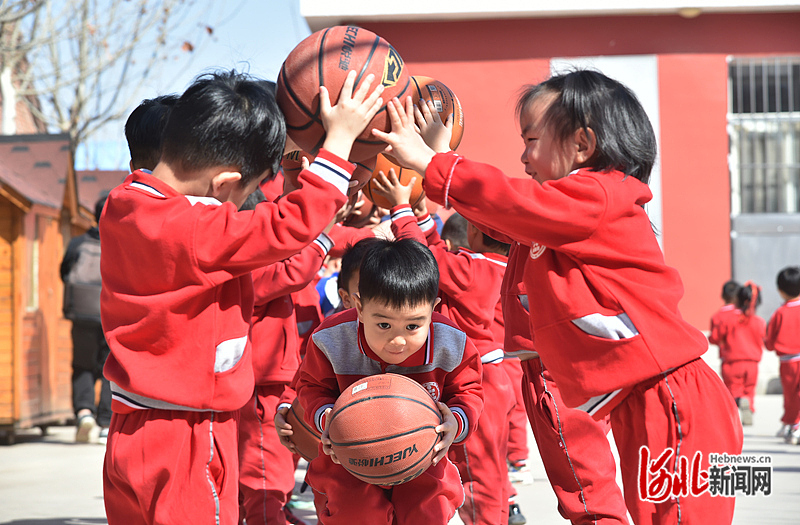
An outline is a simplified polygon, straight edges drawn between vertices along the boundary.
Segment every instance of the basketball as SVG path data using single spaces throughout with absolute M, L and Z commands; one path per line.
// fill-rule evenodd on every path
M 410 198 L 411 207 L 415 206 L 423 195 L 423 186 L 422 188 L 423 177 L 415 171 L 407 168 L 403 168 L 393 162 L 383 154 L 379 154 L 376 165 L 369 182 L 364 188 L 363 191 L 367 198 L 379 207 L 390 209 L 393 206 L 383 196 L 373 193 L 375 186 L 375 180 L 381 171 L 388 177 L 390 169 L 394 169 L 399 181 L 404 185 L 408 184 L 412 177 L 416 177 Z
M 352 384 L 339 396 L 329 417 L 328 430 L 334 452 L 344 468 L 359 479 L 367 483 L 388 486 L 401 484 L 416 478 L 430 466 L 435 455 L 433 448 L 440 438 L 434 429 L 442 422 L 438 407 L 424 387 L 406 376 L 387 373 L 367 377 Z
M 302 41 L 292 50 L 283 63 L 277 81 L 276 96 L 278 104 L 285 117 L 288 134 L 301 149 L 315 155 L 324 142 L 325 134 L 320 115 L 319 87 L 324 85 L 329 91 L 332 105 L 336 104 L 348 71 L 355 69 L 358 73 L 354 89 L 358 88 L 364 78 L 371 73 L 375 75 L 372 88 L 379 82 L 385 87 L 382 97 L 384 105 L 353 145 L 349 160 L 360 161 L 373 157 L 385 149 L 385 144 L 371 134 L 372 127 L 390 132 L 390 124 L 385 107 L 385 103 L 393 97 L 403 97 L 410 94 L 410 77 L 398 52 L 383 38 L 368 30 L 354 26 L 334 26 L 316 32 Z
M 452 134 L 450 142 L 450 149 L 455 150 L 460 143 L 463 135 L 464 117 L 460 102 L 454 93 L 445 85 L 439 81 L 429 77 L 421 76 L 411 76 L 412 88 L 412 99 L 417 106 L 420 100 L 432 101 L 443 122 L 446 122 L 447 117 L 452 113 L 454 117 L 453 123 Z
M 353 195 L 366 186 L 371 179 L 374 171 L 376 169 L 377 157 L 373 156 L 373 157 L 355 163 L 356 167 L 351 177 L 351 180 L 355 180 L 359 183 L 355 186 L 350 188 L 348 194 Z
M 286 416 L 286 421 L 292 428 L 293 433 L 289 438 L 295 446 L 302 457 L 308 461 L 312 460 L 318 456 L 318 446 L 320 442 L 320 434 L 312 427 L 307 424 L 304 420 L 304 410 L 297 397 L 295 398 Z
M 297 149 L 286 153 L 284 155 L 281 162 L 281 170 L 285 179 L 289 181 L 292 187 L 299 188 L 298 179 L 299 174 L 302 170 L 302 158 L 306 157 L 310 164 L 315 158 L 302 150 Z

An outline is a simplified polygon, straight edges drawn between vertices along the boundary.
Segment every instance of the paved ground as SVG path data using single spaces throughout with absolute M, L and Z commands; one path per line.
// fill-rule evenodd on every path
M 37 430 L 19 434 L 15 446 L 0 447 L 0 523 L 18 525 L 93 525 L 106 524 L 103 505 L 101 474 L 104 448 L 100 445 L 78 445 L 73 442 L 74 429 L 66 427 L 50 427 L 50 435 L 44 436 Z M 772 460 L 772 492 L 770 496 L 738 497 L 734 525 L 786 525 L 800 523 L 800 446 L 789 446 L 774 436 L 782 410 L 782 397 L 777 395 L 762 395 L 757 398 L 757 412 L 754 426 L 745 428 L 745 454 L 769 455 Z M 566 523 L 557 513 L 555 499 L 539 462 L 532 456 L 534 482 L 528 485 L 517 485 L 520 505 L 529 523 L 545 525 Z M 313 511 L 298 509 L 296 513 L 313 525 Z M 307 502 L 311 499 L 307 492 L 300 497 Z M 531 450 L 536 448 L 531 435 Z

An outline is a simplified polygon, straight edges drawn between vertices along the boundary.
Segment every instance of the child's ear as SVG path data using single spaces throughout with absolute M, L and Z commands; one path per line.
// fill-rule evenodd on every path
M 433 305 L 433 309 L 435 309 L 437 305 L 441 302 L 441 297 L 437 297 L 434 302 Z
M 357 311 L 359 321 L 363 323 L 363 305 L 359 294 L 355 293 L 350 296 L 353 300 L 354 306 Z
M 238 187 L 242 176 L 240 172 L 228 171 L 222 171 L 213 176 L 211 180 L 211 194 L 208 196 L 217 197 L 224 196 L 234 189 Z M 224 201 L 226 199 L 223 198 L 218 200 Z
M 337 292 L 340 298 L 343 308 L 348 309 L 353 307 L 353 301 L 350 295 L 345 289 L 339 288 Z
M 575 160 L 577 164 L 583 164 L 589 161 L 593 157 L 597 145 L 595 132 L 590 128 L 580 128 L 575 132 L 574 139 L 577 147 L 577 151 Z

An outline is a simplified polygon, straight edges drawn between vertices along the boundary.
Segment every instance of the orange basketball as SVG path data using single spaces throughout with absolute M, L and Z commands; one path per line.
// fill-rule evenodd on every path
M 376 169 L 377 157 L 373 156 L 373 157 L 355 163 L 356 167 L 351 177 L 351 180 L 355 180 L 359 183 L 355 186 L 350 188 L 348 194 L 353 195 L 366 186 L 371 179 L 374 171 Z
M 355 26 L 334 26 L 315 32 L 297 45 L 284 61 L 277 80 L 276 99 L 285 117 L 288 134 L 300 148 L 315 155 L 324 142 L 325 133 L 320 116 L 319 87 L 324 85 L 328 89 L 332 104 L 336 104 L 348 70 L 358 71 L 355 90 L 369 73 L 376 75 L 372 87 L 382 82 L 385 90 L 382 96 L 384 105 L 364 131 L 355 141 L 349 160 L 359 161 L 373 157 L 385 148 L 385 144 L 371 134 L 372 127 L 390 132 L 390 124 L 384 104 L 394 97 L 403 97 L 410 93 L 410 78 L 399 53 L 385 40 L 371 31 Z
M 412 88 L 411 94 L 414 102 L 417 105 L 421 99 L 432 101 L 443 122 L 446 122 L 447 117 L 452 113 L 454 116 L 452 134 L 450 142 L 450 149 L 455 150 L 460 143 L 463 135 L 464 119 L 462 107 L 460 102 L 454 93 L 445 85 L 439 81 L 429 77 L 423 76 L 411 76 Z
M 367 377 L 352 384 L 338 398 L 330 415 L 328 428 L 333 450 L 344 468 L 361 480 L 376 485 L 397 485 L 411 480 L 423 473 L 432 463 L 434 455 L 433 446 L 441 439 L 434 429 L 442 422 L 438 407 L 426 390 L 417 382 L 405 376 L 387 373 Z
M 317 432 L 314 428 L 308 425 L 304 420 L 304 410 L 297 397 L 295 398 L 287 414 L 286 419 L 287 423 L 291 425 L 293 433 L 289 438 L 295 446 L 302 457 L 308 461 L 310 461 L 317 457 L 321 434 Z
M 407 185 L 412 178 L 416 177 L 410 198 L 411 207 L 415 206 L 423 195 L 423 186 L 422 188 L 423 177 L 415 171 L 407 168 L 403 168 L 393 162 L 383 154 L 379 154 L 376 165 L 368 184 L 363 189 L 364 194 L 376 205 L 388 209 L 392 207 L 390 203 L 384 197 L 373 192 L 375 188 L 375 180 L 381 171 L 388 177 L 390 169 L 394 169 L 395 173 L 402 184 Z
M 287 179 L 293 187 L 298 187 L 298 178 L 299 174 L 302 170 L 302 158 L 304 157 L 308 159 L 309 163 L 313 162 L 314 158 L 315 157 L 301 150 L 298 149 L 285 153 L 281 162 L 281 170 L 285 179 Z

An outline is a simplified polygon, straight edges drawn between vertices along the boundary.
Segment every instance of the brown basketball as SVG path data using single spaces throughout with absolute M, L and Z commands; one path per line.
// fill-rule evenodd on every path
M 445 122 L 448 116 L 452 113 L 454 116 L 452 134 L 450 142 L 450 149 L 455 150 L 460 143 L 463 135 L 464 119 L 461 103 L 453 92 L 445 85 L 439 81 L 429 77 L 423 76 L 411 76 L 412 88 L 411 94 L 414 102 L 417 105 L 421 99 L 432 101 L 443 122 Z
M 374 171 L 376 169 L 377 157 L 373 156 L 373 157 L 355 163 L 356 167 L 350 180 L 355 180 L 359 183 L 355 186 L 350 188 L 348 194 L 353 195 L 366 186 L 371 179 Z
M 402 59 L 395 49 L 385 40 L 371 31 L 354 26 L 334 26 L 315 32 L 297 45 L 284 61 L 277 82 L 277 100 L 286 120 L 288 134 L 301 149 L 316 155 L 324 140 L 325 133 L 320 116 L 319 97 L 319 87 L 324 85 L 330 93 L 331 103 L 335 106 L 348 71 L 353 70 L 358 72 L 355 89 L 359 86 L 364 78 L 371 73 L 375 75 L 372 87 L 382 82 L 385 90 L 382 96 L 384 105 L 353 145 L 350 161 L 359 161 L 373 157 L 385 148 L 385 144 L 371 134 L 372 127 L 390 132 L 390 125 L 384 104 L 394 96 L 403 97 L 410 93 L 410 79 Z
M 295 188 L 299 186 L 298 181 L 299 174 L 302 170 L 302 158 L 306 157 L 311 164 L 315 157 L 299 149 L 285 153 L 282 159 L 281 166 L 281 170 L 285 179 L 287 179 L 291 184 Z
M 392 208 L 391 203 L 387 201 L 384 197 L 373 192 L 375 188 L 375 180 L 381 171 L 388 177 L 390 169 L 394 169 L 399 181 L 404 185 L 408 184 L 412 177 L 416 177 L 410 198 L 410 203 L 413 208 L 423 196 L 423 189 L 422 185 L 423 177 L 415 171 L 407 168 L 403 168 L 393 162 L 383 154 L 380 154 L 368 185 L 364 187 L 363 192 L 374 204 L 387 209 Z
M 304 421 L 304 409 L 296 397 L 290 408 L 286 417 L 287 423 L 291 425 L 293 433 L 289 438 L 294 444 L 301 456 L 308 461 L 310 461 L 317 457 L 321 434 Z
M 379 374 L 362 379 L 352 384 L 338 398 L 330 415 L 328 428 L 333 450 L 344 468 L 361 480 L 376 485 L 397 485 L 411 480 L 423 473 L 432 463 L 434 455 L 433 447 L 441 437 L 433 430 L 442 422 L 439 409 L 429 394 L 419 383 L 402 375 L 390 374 Z

